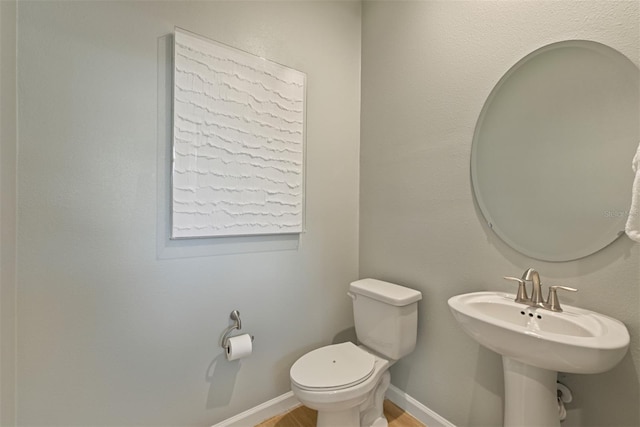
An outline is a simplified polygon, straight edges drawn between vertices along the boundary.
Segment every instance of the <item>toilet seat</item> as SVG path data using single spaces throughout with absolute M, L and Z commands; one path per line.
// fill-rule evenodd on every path
M 345 389 L 361 383 L 368 379 L 374 372 L 375 357 L 369 353 L 350 342 L 326 346 L 312 351 L 303 356 L 295 362 L 290 371 L 290 376 L 293 383 L 301 389 L 313 391 L 329 391 Z

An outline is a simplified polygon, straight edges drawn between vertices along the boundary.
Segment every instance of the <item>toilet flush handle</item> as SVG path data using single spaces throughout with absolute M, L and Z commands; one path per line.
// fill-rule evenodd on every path
M 353 300 L 355 300 L 357 297 L 357 295 L 351 292 L 347 292 L 347 295 Z

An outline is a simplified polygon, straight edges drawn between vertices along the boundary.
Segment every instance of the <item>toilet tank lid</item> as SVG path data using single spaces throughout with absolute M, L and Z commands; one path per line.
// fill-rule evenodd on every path
M 404 306 L 422 299 L 422 295 L 419 291 L 391 283 L 375 279 L 365 278 L 351 283 L 349 289 L 351 293 L 362 295 L 396 306 Z

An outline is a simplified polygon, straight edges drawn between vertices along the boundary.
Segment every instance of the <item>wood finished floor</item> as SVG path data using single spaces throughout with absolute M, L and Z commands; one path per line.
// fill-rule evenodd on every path
M 287 413 L 273 417 L 259 424 L 254 427 L 315 427 L 317 418 L 317 412 L 304 406 L 300 406 Z M 389 427 L 427 427 L 419 421 L 388 400 L 384 400 L 384 414 L 388 421 Z

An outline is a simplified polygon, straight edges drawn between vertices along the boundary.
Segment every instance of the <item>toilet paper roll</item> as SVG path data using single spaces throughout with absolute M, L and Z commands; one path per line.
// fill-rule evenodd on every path
M 226 354 L 228 361 L 236 360 L 251 355 L 252 351 L 252 337 L 248 334 L 243 334 L 229 338 L 227 342 Z

